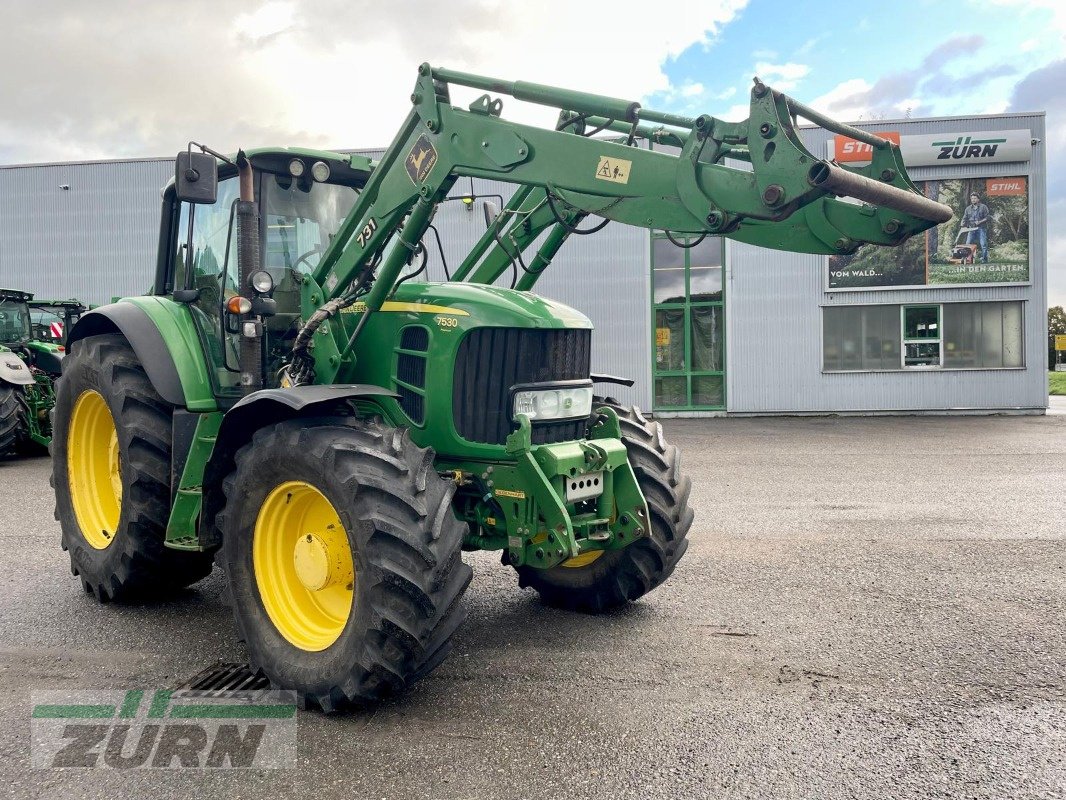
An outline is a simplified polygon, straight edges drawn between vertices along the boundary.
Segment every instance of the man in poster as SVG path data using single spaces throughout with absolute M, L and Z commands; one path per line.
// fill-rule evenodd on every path
M 970 203 L 963 212 L 962 227 L 969 229 L 967 233 L 967 244 L 980 244 L 981 263 L 988 263 L 988 243 L 987 226 L 990 214 L 988 206 L 982 203 L 978 194 L 974 192 L 970 194 Z

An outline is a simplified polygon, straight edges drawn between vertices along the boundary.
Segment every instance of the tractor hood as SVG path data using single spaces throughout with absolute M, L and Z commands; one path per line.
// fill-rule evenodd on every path
M 0 381 L 16 385 L 29 385 L 35 383 L 35 379 L 27 366 L 18 355 L 6 347 L 0 346 Z

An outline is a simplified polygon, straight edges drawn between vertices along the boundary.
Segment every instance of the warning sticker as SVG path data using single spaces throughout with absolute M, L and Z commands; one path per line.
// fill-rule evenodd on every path
M 632 161 L 601 156 L 597 169 L 596 176 L 597 179 L 624 184 L 628 183 Z
M 664 327 L 656 327 L 656 345 L 659 347 L 669 346 L 671 339 L 671 332 L 670 328 Z

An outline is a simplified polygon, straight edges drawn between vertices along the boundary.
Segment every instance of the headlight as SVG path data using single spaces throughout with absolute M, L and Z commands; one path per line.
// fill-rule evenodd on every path
M 514 415 L 525 414 L 532 421 L 540 421 L 587 417 L 591 415 L 593 391 L 591 387 L 583 387 L 546 389 L 542 390 L 525 390 L 516 392 L 514 399 Z
M 318 182 L 324 182 L 328 180 L 330 175 L 330 169 L 328 163 L 319 160 L 312 165 L 311 172 L 313 179 Z
M 274 289 L 273 279 L 269 272 L 263 270 L 259 270 L 252 274 L 249 279 L 250 286 L 259 294 L 267 294 Z

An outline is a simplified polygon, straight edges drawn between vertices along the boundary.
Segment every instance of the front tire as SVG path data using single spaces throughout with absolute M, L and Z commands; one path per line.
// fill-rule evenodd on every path
M 302 700 L 329 712 L 350 704 L 361 705 L 400 691 L 438 665 L 451 650 L 451 637 L 466 615 L 459 602 L 473 572 L 460 558 L 464 527 L 450 510 L 454 486 L 433 472 L 433 451 L 416 447 L 406 431 L 374 422 L 336 420 L 289 420 L 263 429 L 236 456 L 236 469 L 223 483 L 226 501 L 217 524 L 223 532 L 222 562 L 230 586 L 236 622 L 253 667 L 262 669 L 275 686 L 297 690 Z
M 19 399 L 23 389 L 10 384 L 2 383 L 0 387 L 0 456 L 10 455 L 15 450 L 21 437 L 22 425 L 22 404 Z
M 526 566 L 517 567 L 520 587 L 534 588 L 546 604 L 571 610 L 598 613 L 638 599 L 654 589 L 668 578 L 688 547 L 687 535 L 695 515 L 688 505 L 692 481 L 680 473 L 680 451 L 665 440 L 660 423 L 646 419 L 638 409 L 606 401 L 597 404 L 611 407 L 618 414 L 623 442 L 639 486 L 648 504 L 651 521 L 649 535 L 621 549 L 583 554 L 559 566 L 547 570 Z
M 133 601 L 167 594 L 201 579 L 212 570 L 211 553 L 185 552 L 164 547 L 170 504 L 171 433 L 173 408 L 157 394 L 128 342 L 120 335 L 90 336 L 74 343 L 64 363 L 63 375 L 58 382 L 52 446 L 52 482 L 56 496 L 55 517 L 61 524 L 63 549 L 69 551 L 72 573 L 80 578 L 85 589 L 101 601 Z

